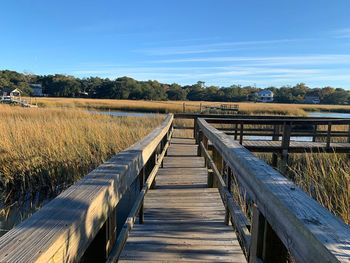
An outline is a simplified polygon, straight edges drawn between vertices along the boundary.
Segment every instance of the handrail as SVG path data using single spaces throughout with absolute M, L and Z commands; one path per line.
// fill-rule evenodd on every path
M 292 120 L 301 119 L 299 120 L 305 119 L 309 119 L 311 118 L 315 120 L 321 119 L 340 119 L 342 118 L 330 117 L 322 117 L 292 116 L 269 115 L 265 115 L 261 116 L 257 115 L 247 115 L 237 114 L 233 115 L 221 114 L 208 114 L 188 113 L 175 113 L 173 118 L 185 119 L 210 118 L 231 119 L 259 119 L 263 118 L 270 119 L 275 119 Z
M 124 225 L 122 230 L 118 236 L 115 247 L 112 250 L 106 262 L 109 263 L 113 262 L 117 262 L 122 251 L 125 245 L 130 232 L 134 224 L 137 214 L 140 210 L 144 200 L 145 196 L 150 188 L 163 161 L 165 155 L 170 144 L 169 140 L 164 147 L 164 148 L 158 159 L 156 164 L 152 170 L 146 182 L 138 196 L 136 201 L 133 206 Z M 170 138 L 172 135 L 172 130 L 169 136 Z
M 119 201 L 129 189 L 130 185 L 135 181 L 147 162 L 157 155 L 156 151 L 163 147 L 168 140 L 173 121 L 173 115 L 169 114 L 160 126 L 159 126 L 144 138 L 127 149 L 121 152 L 94 170 L 54 199 L 29 218 L 0 238 L 0 262 L 75 262 L 81 258 L 97 236 L 101 234 L 103 238 L 105 249 L 113 243 L 113 237 L 109 238 L 110 227 L 105 226 L 110 224 L 115 228 L 115 210 Z M 114 216 L 114 226 L 112 220 Z
M 248 225 L 247 220 L 244 215 L 242 209 L 237 205 L 236 205 L 232 195 L 221 174 L 208 152 L 202 141 L 199 146 L 201 148 L 201 152 L 205 159 L 208 166 L 212 169 L 218 183 L 218 187 L 221 195 L 222 200 L 225 206 L 229 211 L 232 218 L 232 222 L 239 236 L 240 242 L 246 253 L 249 249 L 251 241 L 251 236 L 248 229 Z
M 203 119 L 198 118 L 197 123 L 199 133 L 213 144 L 216 149 L 237 178 L 240 184 L 245 188 L 249 195 L 257 206 L 259 214 L 261 213 L 283 244 L 291 253 L 297 262 L 349 262 L 350 258 L 350 227 L 323 207 L 275 170 L 256 157 L 242 146 L 233 140 L 227 135 L 211 126 Z M 252 227 L 251 258 L 256 254 L 259 239 L 259 230 L 254 220 Z M 258 218 L 255 214 L 253 218 Z
M 242 124 L 240 123 L 248 124 L 271 125 L 280 125 L 284 123 L 287 123 L 291 125 L 327 125 L 330 123 L 334 125 L 345 125 L 350 124 L 350 119 L 346 118 L 341 119 L 341 118 L 336 119 L 334 118 L 330 119 L 328 118 L 316 119 L 312 117 L 305 118 L 301 119 L 298 118 L 294 119 L 273 118 L 268 118 L 264 116 L 260 119 L 240 118 L 236 118 L 231 116 L 231 118 L 204 118 L 209 123 L 232 124 Z

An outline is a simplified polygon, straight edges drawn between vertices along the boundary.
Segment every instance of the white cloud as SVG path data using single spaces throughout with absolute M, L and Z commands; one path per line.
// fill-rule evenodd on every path
M 135 52 L 141 53 L 146 55 L 155 56 L 159 56 L 189 54 L 212 53 L 239 50 L 250 48 L 261 48 L 266 45 L 276 44 L 287 43 L 306 40 L 307 39 L 281 39 L 279 40 L 270 40 L 252 41 L 230 42 L 223 42 L 208 44 L 191 45 L 181 46 L 163 47 L 159 47 L 144 49 L 135 50 Z
M 350 38 L 350 28 L 342 28 L 344 29 L 339 29 L 332 32 L 335 37 L 338 38 Z
M 328 54 L 326 55 L 316 55 L 294 56 L 284 56 L 262 57 L 216 57 L 194 58 L 168 59 L 162 60 L 156 60 L 150 62 L 154 63 L 176 63 L 199 62 L 253 62 L 257 65 L 312 65 L 335 64 L 350 64 L 350 55 L 346 54 Z

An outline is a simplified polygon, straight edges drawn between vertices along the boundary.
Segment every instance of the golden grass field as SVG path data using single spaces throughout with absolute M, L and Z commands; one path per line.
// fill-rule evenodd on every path
M 185 112 L 199 112 L 201 104 L 203 111 L 205 106 L 218 106 L 222 104 L 238 104 L 240 113 L 245 114 L 271 114 L 286 115 L 305 116 L 307 111 L 323 111 L 346 112 L 350 112 L 350 105 L 321 105 L 299 104 L 285 104 L 244 102 L 238 103 L 216 102 L 182 101 L 151 101 L 123 100 L 101 99 L 66 98 L 37 98 L 32 101 L 37 102 L 39 107 L 58 107 L 81 108 L 85 108 L 105 110 L 135 111 L 148 112 L 155 112 L 166 113 L 171 112 L 175 113 L 179 112 L 183 112 L 183 106 L 185 103 Z
M 91 114 L 86 111 L 75 109 L 49 108 L 24 108 L 0 104 L 0 186 L 3 199 L 16 193 L 34 192 L 42 188 L 46 188 L 53 191 L 57 186 L 69 185 L 117 153 L 139 140 L 161 123 L 163 117 L 148 117 L 144 118 L 128 117 L 117 118 L 107 115 Z
M 285 172 L 285 176 L 291 180 L 309 195 L 334 214 L 343 220 L 345 223 L 350 224 L 350 161 L 345 154 L 313 153 L 306 153 L 302 154 L 289 154 L 287 171 L 279 167 L 281 173 Z M 272 154 L 266 153 L 257 153 L 256 155 L 261 159 L 271 165 L 272 163 Z

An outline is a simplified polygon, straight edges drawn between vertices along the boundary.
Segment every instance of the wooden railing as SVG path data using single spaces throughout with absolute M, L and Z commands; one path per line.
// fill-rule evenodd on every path
M 260 160 L 229 136 L 211 126 L 205 119 L 196 119 L 195 130 L 196 139 L 199 144 L 199 154 L 204 157 L 209 170 L 208 175 L 208 187 L 218 186 L 227 211 L 226 222 L 231 221 L 245 251 L 249 262 L 287 262 L 287 258 L 292 257 L 298 262 L 350 262 L 350 227 L 323 207 L 275 170 Z M 250 221 L 246 217 L 241 208 L 234 199 L 232 193 L 234 181 L 238 182 L 236 186 L 238 193 L 245 192 L 249 201 Z M 211 156 L 208 150 L 208 140 L 213 145 Z
M 29 218 L 0 238 L 0 262 L 103 262 L 107 260 L 113 261 L 117 258 L 119 252 L 123 246 L 137 213 L 142 224 L 143 218 L 143 199 L 148 189 L 155 183 L 154 178 L 166 152 L 172 132 L 173 115 L 168 115 L 162 124 L 143 139 L 117 155 L 91 172 L 78 182 L 69 188 Z M 130 212 L 128 217 L 119 214 L 118 205 L 127 197 L 133 199 L 131 203 L 126 205 L 126 213 Z M 117 223 L 123 227 L 117 229 Z

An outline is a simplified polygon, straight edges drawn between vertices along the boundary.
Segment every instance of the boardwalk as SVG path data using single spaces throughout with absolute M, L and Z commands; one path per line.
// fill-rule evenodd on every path
M 197 156 L 197 147 L 193 139 L 177 138 L 175 134 L 168 151 L 168 155 L 164 161 L 164 168 L 160 169 L 156 178 L 157 187 L 146 195 L 145 202 L 145 221 L 143 225 L 136 224 L 132 230 L 121 256 L 119 262 L 125 262 L 146 261 L 150 262 L 159 261 L 164 261 L 168 262 L 177 261 L 220 262 L 246 262 L 232 227 L 224 224 L 225 211 L 218 190 L 206 188 L 207 180 L 207 172 L 202 158 Z

